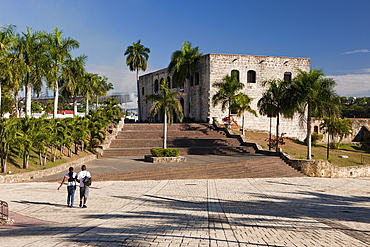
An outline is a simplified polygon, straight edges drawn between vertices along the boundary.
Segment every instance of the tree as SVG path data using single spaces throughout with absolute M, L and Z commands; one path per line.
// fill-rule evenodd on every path
M 313 116 L 317 117 L 321 117 L 325 115 L 330 116 L 337 116 L 339 109 L 339 100 L 334 91 L 336 83 L 332 78 L 326 78 L 322 70 L 315 69 L 308 72 L 298 69 L 298 74 L 292 81 L 289 91 L 291 102 L 294 102 L 294 108 L 301 113 L 301 117 L 307 122 L 307 159 L 311 159 L 311 120 Z
M 218 89 L 218 91 L 212 98 L 213 105 L 215 106 L 220 103 L 221 103 L 222 111 L 228 110 L 229 125 L 230 125 L 232 104 L 233 105 L 234 104 L 237 97 L 237 93 L 244 88 L 244 84 L 239 82 L 236 78 L 229 75 L 227 75 L 219 82 L 215 82 L 212 86 Z
M 245 131 L 245 112 L 247 112 L 251 113 L 255 116 L 257 117 L 257 115 L 256 111 L 251 108 L 250 104 L 253 99 L 251 98 L 247 95 L 243 93 L 239 93 L 236 97 L 233 105 L 231 107 L 237 110 L 237 115 L 238 117 L 242 116 L 242 134 L 244 137 Z
M 61 85 L 61 94 L 65 97 L 67 102 L 70 102 L 70 99 L 72 99 L 73 105 L 73 110 L 74 116 L 77 116 L 77 97 L 81 95 L 82 95 L 83 91 L 86 81 L 86 74 L 87 74 L 84 67 L 87 57 L 85 55 L 81 55 L 76 58 L 68 61 L 68 66 L 71 70 L 72 78 Z
M 169 74 L 173 74 L 173 83 L 175 86 L 179 86 L 183 85 L 185 81 L 194 75 L 196 64 L 198 60 L 202 55 L 199 51 L 199 46 L 193 48 L 191 43 L 188 41 L 184 41 L 181 50 L 177 50 L 172 53 L 170 63 L 168 67 Z
M 18 119 L 12 118 L 10 119 L 4 119 L 0 120 L 0 155 L 1 161 L 2 173 L 6 173 L 7 171 L 7 161 L 16 136 L 16 127 Z
M 329 159 L 330 147 L 330 136 L 333 140 L 335 136 L 339 136 L 338 145 L 339 145 L 344 137 L 349 136 L 352 132 L 352 122 L 348 119 L 342 119 L 335 117 L 324 117 L 320 127 L 325 128 L 326 132 L 328 136 L 327 149 L 327 159 Z
M 126 57 L 127 55 L 126 61 L 126 65 L 129 66 L 130 71 L 136 71 L 136 73 L 137 93 L 139 94 L 140 89 L 139 88 L 138 82 L 139 78 L 139 72 L 140 70 L 145 71 L 147 68 L 147 62 L 149 58 L 150 49 L 141 44 L 141 40 L 136 41 L 138 42 L 133 42 L 131 46 L 128 46 L 124 54 Z M 138 108 L 138 114 L 140 117 L 140 108 Z
M 45 66 L 46 58 L 43 49 L 42 42 L 40 38 L 40 32 L 36 32 L 31 29 L 27 27 L 27 32 L 25 33 L 22 32 L 21 35 L 17 35 L 17 40 L 13 50 L 14 53 L 12 59 L 13 68 L 16 72 L 20 72 L 17 76 L 17 81 L 21 78 L 24 82 L 25 87 L 26 91 L 26 116 L 31 116 L 31 101 L 32 89 L 37 92 L 41 92 L 42 83 L 42 79 L 45 74 Z M 16 80 L 11 80 L 15 82 Z
M 9 26 L 0 27 L 0 107 L 1 109 L 2 101 L 2 97 L 1 99 L 2 93 L 2 84 L 4 79 L 2 75 L 3 70 L 6 70 L 6 72 L 9 72 L 9 69 L 1 65 L 7 65 L 7 63 L 2 61 L 8 54 L 10 50 L 12 45 L 14 44 L 15 38 L 15 32 L 14 34 L 15 26 L 13 25 L 7 25 Z
M 45 47 L 47 52 L 48 62 L 48 69 L 47 80 L 48 86 L 54 90 L 54 101 L 53 118 L 57 117 L 58 104 L 59 86 L 59 82 L 63 80 L 68 81 L 73 80 L 73 76 L 69 67 L 70 63 L 69 62 L 72 58 L 70 52 L 74 49 L 79 47 L 79 42 L 73 39 L 62 37 L 63 33 L 56 26 L 53 33 L 44 33 L 43 36 L 44 41 L 43 43 Z
M 290 103 L 289 96 L 287 95 L 287 91 L 289 86 L 289 82 L 273 79 L 271 80 L 267 80 L 262 82 L 262 86 L 268 86 L 267 90 L 262 94 L 262 96 L 258 102 L 257 105 L 259 109 L 259 113 L 262 115 L 275 116 L 277 117 L 276 126 L 276 136 L 277 140 L 276 147 L 276 151 L 279 151 L 279 139 L 280 135 L 279 131 L 280 119 L 280 114 L 288 118 L 292 118 L 294 114 L 294 109 Z M 271 136 L 269 141 L 271 142 Z
M 164 121 L 163 130 L 164 137 L 163 142 L 163 148 L 166 149 L 167 147 L 167 123 L 170 124 L 173 122 L 174 117 L 173 112 L 177 113 L 176 114 L 181 122 L 183 119 L 183 109 L 180 100 L 177 98 L 183 93 L 179 92 L 170 90 L 167 79 L 164 79 L 160 86 L 160 91 L 159 95 L 152 94 L 147 97 L 147 100 L 153 100 L 152 106 L 150 110 L 150 118 L 152 118 L 156 115 L 161 111 L 163 112 Z

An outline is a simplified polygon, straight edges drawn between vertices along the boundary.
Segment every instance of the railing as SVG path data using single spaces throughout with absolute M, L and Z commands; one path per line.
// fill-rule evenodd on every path
M 1 201 L 0 199 L 0 219 L 4 220 L 8 220 L 8 203 L 4 201 Z

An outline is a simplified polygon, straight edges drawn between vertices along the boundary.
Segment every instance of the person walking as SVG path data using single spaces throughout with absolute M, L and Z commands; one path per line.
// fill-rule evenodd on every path
M 68 181 L 67 186 L 67 206 L 71 208 L 73 207 L 74 201 L 74 197 L 76 189 L 76 181 L 77 175 L 74 171 L 73 173 L 74 168 L 73 167 L 69 167 L 69 173 L 68 173 L 64 176 L 62 181 L 58 189 L 59 190 L 66 181 Z
M 87 165 L 82 165 L 81 170 L 77 175 L 77 181 L 79 182 L 80 190 L 80 200 L 79 207 L 86 208 L 87 208 L 86 202 L 89 195 L 89 187 L 91 184 L 91 175 L 89 171 L 87 171 L 86 166 Z

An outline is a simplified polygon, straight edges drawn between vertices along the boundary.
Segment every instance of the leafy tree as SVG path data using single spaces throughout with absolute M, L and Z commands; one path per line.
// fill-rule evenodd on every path
M 170 63 L 168 67 L 169 74 L 173 74 L 173 84 L 176 86 L 180 86 L 184 84 L 186 80 L 190 78 L 194 74 L 197 61 L 203 55 L 199 51 L 199 47 L 192 47 L 192 44 L 188 41 L 184 41 L 181 50 L 177 50 L 172 53 Z
M 221 103 L 222 112 L 228 109 L 229 126 L 230 125 L 232 105 L 236 103 L 235 102 L 237 98 L 237 93 L 244 88 L 244 84 L 239 82 L 236 78 L 229 75 L 227 75 L 221 80 L 223 81 L 213 83 L 213 87 L 217 88 L 219 90 L 218 91 L 212 98 L 213 105 L 215 106 L 220 103 Z
M 160 86 L 160 92 L 158 95 L 152 94 L 147 97 L 148 100 L 153 100 L 152 106 L 150 110 L 150 118 L 152 118 L 156 115 L 161 111 L 163 112 L 164 121 L 163 130 L 164 137 L 163 142 L 163 148 L 166 149 L 167 147 L 167 124 L 172 124 L 174 116 L 172 112 L 175 112 L 181 122 L 183 118 L 183 111 L 181 103 L 178 97 L 183 93 L 179 92 L 170 90 L 167 79 L 164 79 Z
M 58 106 L 59 84 L 60 81 L 70 81 L 74 79 L 71 70 L 70 65 L 70 61 L 72 58 L 70 52 L 74 49 L 79 47 L 79 42 L 73 39 L 63 37 L 63 33 L 56 26 L 53 33 L 43 33 L 43 44 L 46 50 L 48 64 L 47 67 L 48 74 L 47 75 L 47 80 L 48 86 L 54 90 L 54 101 L 53 118 L 56 118 L 57 114 Z
M 293 80 L 289 90 L 291 102 L 295 103 L 294 108 L 300 112 L 302 117 L 307 122 L 307 158 L 311 160 L 311 120 L 312 116 L 321 117 L 325 115 L 330 116 L 334 116 L 338 115 L 339 107 L 339 100 L 334 91 L 336 83 L 332 78 L 326 78 L 322 70 L 315 69 L 308 72 L 302 70 L 298 70 L 298 75 Z
M 16 127 L 18 120 L 19 119 L 12 118 L 10 119 L 4 119 L 0 120 L 0 155 L 1 161 L 2 173 L 6 173 L 7 171 L 7 163 L 8 157 L 11 151 L 11 149 L 14 143 L 16 135 Z
M 259 113 L 262 115 L 275 116 L 277 117 L 276 126 L 276 139 L 277 137 L 276 149 L 278 152 L 279 144 L 279 137 L 281 136 L 279 132 L 280 120 L 281 115 L 288 118 L 292 118 L 294 114 L 294 109 L 290 103 L 289 97 L 287 94 L 287 90 L 289 86 L 289 82 L 280 80 L 273 79 L 262 82 L 262 85 L 268 87 L 258 102 L 257 105 L 259 109 Z

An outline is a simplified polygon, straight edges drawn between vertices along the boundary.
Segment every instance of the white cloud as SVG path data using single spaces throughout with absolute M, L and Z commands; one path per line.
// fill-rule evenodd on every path
M 369 49 L 360 49 L 358 50 L 350 51 L 342 53 L 340 54 L 343 55 L 349 54 L 362 53 L 369 53 L 370 51 Z
M 352 96 L 361 97 L 365 96 L 369 97 L 370 95 L 370 69 L 363 69 L 362 72 L 363 73 L 355 74 L 340 75 L 334 76 L 329 75 L 326 77 L 333 78 L 337 83 L 337 85 L 335 89 L 337 94 L 340 96 L 348 96 L 346 97 Z

